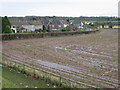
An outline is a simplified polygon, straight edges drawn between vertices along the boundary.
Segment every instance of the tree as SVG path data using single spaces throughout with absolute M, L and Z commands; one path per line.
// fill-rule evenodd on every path
M 13 33 L 9 25 L 8 24 L 5 28 L 5 31 L 2 33 Z
M 13 31 L 9 29 L 11 29 L 11 24 L 8 18 L 7 17 L 7 16 L 3 17 L 2 18 L 2 33 L 9 32 L 11 33 Z M 7 29 L 8 29 L 8 30 L 7 31 Z
M 50 28 L 49 24 L 47 27 L 47 30 L 45 31 L 50 32 L 51 31 Z
M 46 32 L 46 28 L 44 24 L 43 27 L 43 32 Z
M 50 32 L 50 29 L 45 30 L 48 32 Z
M 66 20 L 69 25 L 70 23 L 70 19 L 68 19 Z

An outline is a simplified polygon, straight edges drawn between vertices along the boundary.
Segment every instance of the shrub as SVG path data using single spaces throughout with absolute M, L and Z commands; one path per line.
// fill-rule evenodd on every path
M 85 27 L 80 30 L 83 31 L 84 31 L 88 28 Z
M 2 33 L 13 33 L 13 32 L 8 24 L 5 28 L 4 32 Z
M 65 28 L 61 29 L 62 32 L 67 31 L 71 31 L 69 30 L 70 29 Z

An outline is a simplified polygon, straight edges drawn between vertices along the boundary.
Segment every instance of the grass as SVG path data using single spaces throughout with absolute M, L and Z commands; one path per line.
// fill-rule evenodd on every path
M 52 88 L 52 86 L 47 86 L 49 85 L 45 82 L 40 80 L 37 80 L 31 77 L 25 75 L 10 68 L 6 67 L 2 67 L 2 88 Z

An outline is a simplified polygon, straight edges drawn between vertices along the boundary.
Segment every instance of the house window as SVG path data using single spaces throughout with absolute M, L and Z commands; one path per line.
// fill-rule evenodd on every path
M 61 27 L 61 25 L 58 25 L 58 27 Z
M 54 27 L 54 25 L 51 26 Z

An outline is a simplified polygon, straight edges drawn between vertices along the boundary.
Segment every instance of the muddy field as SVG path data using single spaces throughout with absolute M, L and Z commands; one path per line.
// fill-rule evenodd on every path
M 118 31 L 113 29 L 103 29 L 98 32 L 90 34 L 76 35 L 71 36 L 55 37 L 46 38 L 34 39 L 19 40 L 3 41 L 3 56 L 6 58 L 10 60 L 14 60 L 30 64 L 34 64 L 36 67 L 44 69 L 55 73 L 68 78 L 84 83 L 87 85 L 103 88 L 111 88 L 118 87 L 118 37 Z

